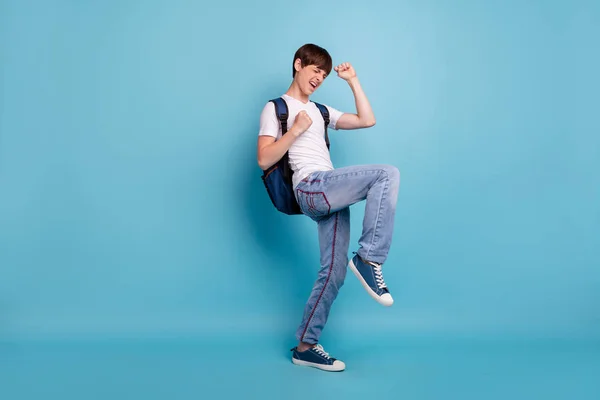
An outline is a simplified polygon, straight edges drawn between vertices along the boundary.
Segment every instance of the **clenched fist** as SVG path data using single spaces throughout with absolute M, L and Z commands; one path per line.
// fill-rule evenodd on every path
M 296 116 L 293 126 L 297 131 L 297 134 L 300 135 L 306 131 L 312 124 L 312 120 L 308 114 L 307 115 L 306 111 L 302 110 Z
M 337 72 L 339 77 L 347 81 L 352 78 L 356 77 L 356 73 L 353 67 L 350 63 L 346 62 L 345 62 L 334 67 L 334 71 Z

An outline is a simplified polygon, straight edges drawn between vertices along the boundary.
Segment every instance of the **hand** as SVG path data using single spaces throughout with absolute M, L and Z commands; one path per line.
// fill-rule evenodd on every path
M 339 77 L 347 81 L 352 78 L 356 77 L 356 73 L 354 69 L 350 63 L 346 62 L 345 62 L 334 67 L 335 72 L 337 72 Z
M 301 110 L 296 116 L 293 126 L 297 131 L 298 136 L 305 132 L 312 124 L 312 120 L 306 112 L 307 111 Z

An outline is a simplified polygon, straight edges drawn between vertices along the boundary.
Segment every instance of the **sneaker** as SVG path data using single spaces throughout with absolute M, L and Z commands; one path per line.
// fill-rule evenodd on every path
M 313 347 L 303 352 L 298 351 L 297 347 L 292 348 L 293 353 L 292 358 L 292 362 L 297 365 L 306 366 L 317 368 L 327 371 L 337 372 L 345 370 L 345 364 L 341 361 L 331 357 L 326 353 L 321 345 L 318 344 Z
M 349 262 L 349 267 L 357 277 L 368 293 L 379 303 L 385 306 L 391 306 L 393 303 L 393 299 L 384 281 L 382 273 L 382 265 L 372 262 L 365 262 L 356 252 L 355 255 Z

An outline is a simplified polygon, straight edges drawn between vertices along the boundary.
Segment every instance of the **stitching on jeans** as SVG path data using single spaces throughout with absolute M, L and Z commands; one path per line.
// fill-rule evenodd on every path
M 296 189 L 297 191 L 302 193 L 306 195 L 306 202 L 309 208 L 318 211 L 314 205 L 314 196 L 310 196 L 312 195 L 319 194 L 323 196 L 323 198 L 327 204 L 328 208 L 326 214 L 329 214 L 331 211 L 331 206 L 324 192 L 317 192 L 305 191 L 301 189 Z M 311 206 L 311 202 L 312 200 L 312 204 Z
M 381 203 L 384 203 L 387 199 L 389 192 L 389 188 L 391 183 L 391 179 L 389 178 L 389 174 L 385 173 L 388 175 L 388 179 L 386 181 L 386 185 L 382 194 L 381 201 Z M 380 236 L 376 235 L 381 226 L 381 221 L 378 216 L 376 227 L 376 232 L 374 232 L 373 243 L 372 245 L 374 246 L 378 243 Z M 380 206 L 380 210 L 381 208 L 383 206 Z
M 322 289 L 310 315 L 307 321 L 303 332 L 300 338 L 300 341 L 303 341 L 305 335 L 311 320 L 315 312 L 321 298 L 330 279 L 335 257 L 335 248 L 339 213 L 336 213 L 335 217 L 334 232 L 333 236 L 332 253 L 332 259 L 330 264 L 327 278 L 325 283 Z
M 349 176 L 366 175 L 368 173 L 377 173 L 381 171 L 375 170 L 368 170 L 363 172 L 357 173 L 349 173 L 338 175 L 333 176 L 329 177 L 326 178 L 326 181 L 334 180 L 338 180 Z
M 375 235 L 379 227 L 382 204 L 388 190 L 390 181 L 389 174 L 383 168 L 379 173 L 385 173 L 386 177 L 385 185 L 382 192 L 382 196 L 381 196 L 377 214 L 376 221 L 372 236 L 370 243 L 369 250 L 365 256 L 368 261 L 369 255 L 375 243 Z
M 315 208 L 314 203 L 312 196 L 307 196 L 306 199 L 307 206 L 309 211 L 314 215 Z

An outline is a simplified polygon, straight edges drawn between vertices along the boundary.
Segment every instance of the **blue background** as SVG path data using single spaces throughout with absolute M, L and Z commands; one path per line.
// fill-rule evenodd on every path
M 148 381 L 144 371 L 185 396 L 213 390 L 234 365 L 246 367 L 240 386 L 258 395 L 291 396 L 289 386 L 256 386 L 254 363 L 290 381 L 315 378 L 323 390 L 355 396 L 377 381 L 384 392 L 434 398 L 450 390 L 460 397 L 489 397 L 488 388 L 524 387 L 532 396 L 543 381 L 547 396 L 580 390 L 579 396 L 600 394 L 592 379 L 600 370 L 600 126 L 598 119 L 600 8 L 596 2 L 356 1 L 255 2 L 133 1 L 1 1 L 0 15 L 0 349 L 11 356 L 0 367 L 13 376 L 5 388 L 34 396 L 26 382 L 33 377 L 47 376 L 39 390 L 65 396 L 79 388 L 61 389 L 51 375 L 68 371 L 80 382 L 93 381 L 98 396 L 108 395 L 117 378 L 98 383 L 92 378 L 110 370 L 130 385 L 130 396 L 164 393 L 136 385 L 135 372 L 115 362 L 121 355 L 137 366 L 139 383 Z M 319 257 L 315 224 L 307 218 L 278 214 L 265 194 L 255 156 L 259 114 L 268 99 L 281 95 L 290 84 L 293 52 L 305 42 L 327 47 L 335 63 L 352 62 L 377 116 L 377 126 L 367 130 L 330 132 L 334 165 L 389 163 L 401 169 L 401 183 L 394 241 L 384 272 L 396 302 L 389 310 L 372 301 L 350 273 L 336 302 L 321 342 L 350 367 L 337 377 L 292 366 L 287 353 L 317 272 Z M 333 73 L 312 99 L 353 113 L 355 103 L 348 85 Z M 352 207 L 352 244 L 359 239 L 364 203 Z M 460 374 L 484 374 L 487 359 L 494 378 L 474 386 Z M 569 355 L 564 369 L 538 371 L 558 354 Z M 383 362 L 393 374 L 378 382 L 372 370 Z M 78 350 L 90 355 L 89 370 L 79 366 Z M 161 369 L 143 370 L 150 353 Z M 164 365 L 166 357 L 179 363 L 175 373 Z M 516 379 L 536 370 L 533 382 Z M 203 376 L 202 386 L 184 379 Z M 408 380 L 397 386 L 380 384 L 400 379 Z M 558 388 L 547 381 L 568 382 Z M 419 364 L 422 376 L 410 369 Z

